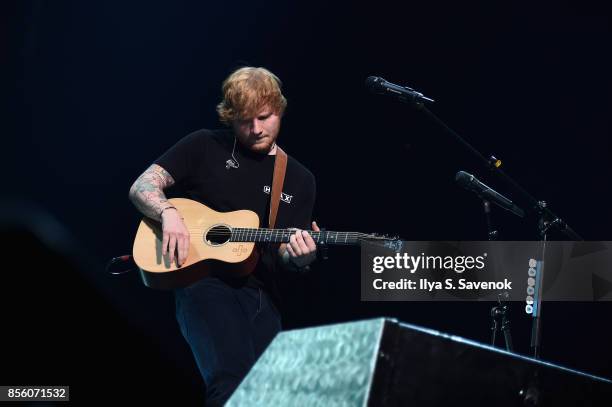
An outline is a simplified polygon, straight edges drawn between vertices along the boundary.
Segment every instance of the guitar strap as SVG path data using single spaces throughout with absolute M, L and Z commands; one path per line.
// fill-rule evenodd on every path
M 269 223 L 269 228 L 273 229 L 275 225 L 278 210 L 286 171 L 287 161 L 287 155 L 277 144 L 276 149 L 276 154 L 274 168 L 272 185 L 270 202 Z

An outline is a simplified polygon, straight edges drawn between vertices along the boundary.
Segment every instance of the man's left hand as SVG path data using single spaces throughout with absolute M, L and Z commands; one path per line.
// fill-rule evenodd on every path
M 315 243 L 311 236 L 307 231 L 297 229 L 295 234 L 291 235 L 289 243 L 286 246 L 286 250 L 289 255 L 289 261 L 299 268 L 305 267 L 313 262 L 316 258 L 316 252 L 317 248 Z M 312 230 L 318 232 L 320 230 L 317 224 L 313 220 L 312 225 Z

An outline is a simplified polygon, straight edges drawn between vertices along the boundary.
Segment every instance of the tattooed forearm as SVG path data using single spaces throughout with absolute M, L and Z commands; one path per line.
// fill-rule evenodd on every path
M 173 185 L 175 181 L 169 173 L 163 168 L 157 164 L 153 164 L 136 180 L 130 189 L 129 196 L 133 204 L 146 216 L 156 220 L 161 220 L 160 215 L 163 210 L 168 207 L 172 207 L 172 205 L 167 199 L 162 190 Z

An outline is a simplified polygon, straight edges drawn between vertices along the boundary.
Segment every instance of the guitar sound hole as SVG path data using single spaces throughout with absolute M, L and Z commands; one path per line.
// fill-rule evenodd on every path
M 206 234 L 205 239 L 208 243 L 214 246 L 223 244 L 229 241 L 231 236 L 231 230 L 228 226 L 222 225 L 217 225 L 208 230 Z

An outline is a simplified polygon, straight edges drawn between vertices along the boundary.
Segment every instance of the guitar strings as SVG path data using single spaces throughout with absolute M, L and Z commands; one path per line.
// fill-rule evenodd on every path
M 267 238 L 272 237 L 274 240 L 289 241 L 291 234 L 285 234 L 281 236 L 268 236 L 261 234 L 235 234 L 213 233 L 208 233 L 205 237 L 219 237 L 228 238 L 229 241 L 240 242 L 253 242 L 260 241 L 265 242 Z M 353 233 L 351 234 L 332 236 L 327 236 L 327 241 L 336 243 L 342 241 L 374 238 L 365 234 Z M 190 233 L 191 236 L 202 237 L 204 233 Z M 323 236 L 317 235 L 312 235 L 313 239 L 318 241 Z
M 295 230 L 289 229 L 250 228 L 230 228 L 219 230 L 214 227 L 207 231 L 201 228 L 188 228 L 190 235 L 200 236 L 206 233 L 206 237 L 229 237 L 230 241 L 237 238 L 240 239 L 257 240 L 261 237 L 264 242 L 266 237 L 272 237 L 275 239 L 289 239 L 291 235 L 295 233 Z M 336 242 L 342 240 L 365 238 L 375 239 L 376 237 L 365 233 L 357 232 L 336 232 L 328 231 L 324 232 L 308 230 L 308 231 L 315 240 L 322 238 L 322 233 L 326 233 L 327 240 Z

